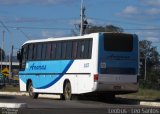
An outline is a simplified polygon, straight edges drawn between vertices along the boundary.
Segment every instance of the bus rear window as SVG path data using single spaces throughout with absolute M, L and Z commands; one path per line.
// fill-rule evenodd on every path
M 133 50 L 133 36 L 128 34 L 116 33 L 110 33 L 108 34 L 104 34 L 104 50 L 106 51 L 110 51 L 125 52 L 129 52 Z

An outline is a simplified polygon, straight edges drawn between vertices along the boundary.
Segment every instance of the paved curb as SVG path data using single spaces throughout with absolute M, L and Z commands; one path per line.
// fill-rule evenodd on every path
M 26 103 L 0 103 L 0 108 L 27 108 L 28 107 Z
M 29 95 L 25 92 L 0 92 L 0 95 L 11 95 L 22 96 L 25 95 L 23 96 L 27 96 Z
M 160 102 L 148 102 L 142 101 L 141 100 L 140 105 L 149 106 L 160 107 Z
M 25 103 L 0 103 L 0 108 L 26 108 L 29 106 Z M 28 96 L 28 93 L 24 92 L 0 92 L 0 95 L 6 95 L 21 96 Z M 40 94 L 39 97 L 42 98 L 47 98 L 58 99 L 61 97 L 58 95 L 54 95 L 44 94 Z
M 39 97 L 42 98 L 49 98 L 56 99 L 60 99 L 60 95 L 54 95 L 44 94 L 40 94 Z

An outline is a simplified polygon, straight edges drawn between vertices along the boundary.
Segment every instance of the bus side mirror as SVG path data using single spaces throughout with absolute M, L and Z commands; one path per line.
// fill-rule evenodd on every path
M 17 53 L 17 58 L 20 62 L 22 58 L 21 56 L 21 52 L 19 50 Z

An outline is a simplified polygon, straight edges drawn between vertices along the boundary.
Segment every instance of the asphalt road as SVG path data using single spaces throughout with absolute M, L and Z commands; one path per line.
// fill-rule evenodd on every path
M 106 113 L 113 114 L 115 113 L 120 114 L 120 113 L 123 114 L 130 113 L 138 114 L 139 110 L 142 114 L 143 109 L 151 109 L 155 107 L 151 107 L 141 106 L 139 105 L 139 101 L 135 100 L 127 99 L 117 98 L 114 100 L 95 100 L 94 98 L 84 99 L 79 100 L 65 101 L 57 99 L 40 98 L 36 99 L 32 99 L 27 96 L 9 96 L 1 95 L 0 98 L 0 102 L 3 103 L 26 103 L 28 106 L 28 108 L 20 109 L 18 109 L 18 114 L 20 113 L 25 114 L 49 114 L 53 113 L 64 114 L 80 114 L 84 113 L 88 114 L 92 113 L 93 114 L 108 114 Z M 160 110 L 159 108 L 156 112 L 159 114 Z M 138 113 L 134 113 L 134 110 L 132 109 L 136 109 L 135 111 Z

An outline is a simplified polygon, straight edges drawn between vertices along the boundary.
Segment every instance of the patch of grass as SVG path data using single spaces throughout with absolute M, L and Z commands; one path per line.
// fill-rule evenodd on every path
M 123 95 L 117 95 L 118 97 L 127 98 L 135 99 L 140 100 L 160 100 L 160 91 L 156 90 L 149 89 L 145 89 L 139 88 L 138 92 L 136 93 L 127 94 Z
M 6 87 L 0 89 L 1 92 L 19 92 L 19 86 L 7 85 L 6 86 Z

